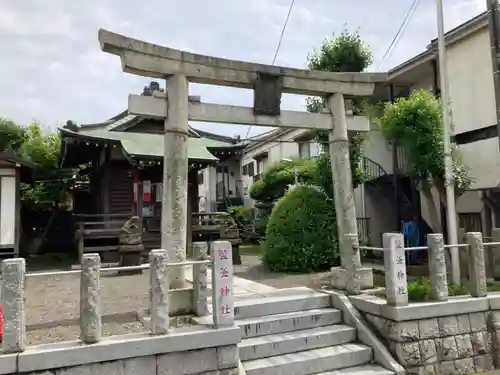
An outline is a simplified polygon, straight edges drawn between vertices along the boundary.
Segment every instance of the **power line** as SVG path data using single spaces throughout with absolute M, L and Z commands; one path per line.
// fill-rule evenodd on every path
M 380 61 L 375 69 L 378 71 L 380 67 L 387 59 L 394 50 L 399 42 L 401 38 L 400 38 L 403 34 L 417 7 L 421 0 L 414 0 L 410 8 L 406 14 L 397 32 L 391 42 L 388 48 Z
M 286 28 L 291 14 L 292 10 L 294 6 L 295 0 L 292 0 L 286 17 L 285 22 L 282 29 L 277 47 L 273 58 L 272 65 L 274 65 L 281 46 Z
M 290 4 L 286 18 L 279 39 L 274 55 L 272 62 L 272 65 L 274 65 L 280 49 L 284 36 L 285 31 L 290 18 L 290 16 L 294 6 L 295 0 L 292 0 Z M 252 129 L 252 125 L 249 125 L 246 135 L 244 139 L 246 140 L 248 138 L 250 130 Z

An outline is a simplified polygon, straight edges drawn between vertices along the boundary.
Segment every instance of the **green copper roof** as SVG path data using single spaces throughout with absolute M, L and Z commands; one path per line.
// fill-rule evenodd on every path
M 91 138 L 112 141 L 119 141 L 126 153 L 134 157 L 146 156 L 149 157 L 164 157 L 164 152 L 163 135 L 159 134 L 153 134 L 130 132 L 112 131 L 101 128 L 80 128 L 77 132 L 64 128 L 59 128 L 62 132 L 76 137 Z M 206 147 L 216 147 L 227 146 L 227 143 L 205 138 L 188 137 L 188 158 L 192 160 L 217 161 L 219 159 L 208 151 Z
M 141 116 L 131 115 L 124 111 L 119 114 L 102 123 L 83 125 L 76 129 L 65 127 L 60 129 L 61 132 L 75 137 L 90 138 L 112 141 L 119 141 L 125 152 L 133 157 L 163 157 L 164 153 L 163 141 L 163 134 L 158 134 L 144 133 L 140 132 L 140 122 L 147 119 Z M 219 159 L 211 153 L 207 148 L 232 148 L 236 146 L 241 146 L 235 139 L 228 137 L 197 130 L 189 126 L 188 157 L 191 160 L 208 161 L 216 161 Z M 137 126 L 137 131 L 130 131 L 130 128 Z

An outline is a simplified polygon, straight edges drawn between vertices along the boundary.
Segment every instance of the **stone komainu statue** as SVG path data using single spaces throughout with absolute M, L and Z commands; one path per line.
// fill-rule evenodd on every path
M 120 233 L 119 240 L 120 266 L 124 267 L 127 266 L 133 266 L 141 264 L 142 253 L 144 249 L 142 242 L 142 227 L 141 219 L 136 216 L 132 216 L 123 226 Z M 121 274 L 134 274 L 141 273 L 141 270 L 134 270 L 130 271 L 122 271 Z

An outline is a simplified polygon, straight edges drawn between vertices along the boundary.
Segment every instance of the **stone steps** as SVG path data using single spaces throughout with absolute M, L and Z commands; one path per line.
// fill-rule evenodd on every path
M 355 328 L 342 324 L 342 312 L 332 307 L 330 296 L 304 288 L 275 291 L 264 298 L 239 300 L 236 304 L 235 309 L 236 324 L 242 329 L 242 340 L 239 346 L 239 355 L 243 368 L 247 375 L 392 375 L 394 373 L 371 363 L 373 359 L 372 348 L 355 342 L 357 337 Z
M 364 364 L 372 360 L 372 349 L 366 346 L 357 344 L 345 344 L 276 356 L 242 362 L 247 375 L 305 375 L 316 374 L 327 371 L 352 367 Z
M 235 319 L 242 319 L 292 312 L 330 307 L 331 305 L 331 299 L 329 295 L 308 290 L 303 291 L 298 294 L 291 295 L 284 290 L 274 293 L 270 296 L 265 298 L 241 300 L 235 304 Z
M 327 308 L 323 309 L 317 309 L 285 313 L 246 319 L 236 320 L 235 324 L 241 328 L 242 332 L 242 338 L 246 338 L 270 335 L 273 334 L 288 332 L 341 323 L 341 312 L 333 308 Z
M 321 327 L 272 335 L 256 337 L 243 340 L 239 346 L 239 354 L 240 360 L 245 361 L 285 354 L 348 343 L 354 340 L 356 336 L 356 330 L 348 325 L 337 325 Z
M 314 375 L 394 375 L 394 373 L 380 366 L 373 364 L 367 364 L 369 365 L 358 366 L 331 371 L 319 373 Z

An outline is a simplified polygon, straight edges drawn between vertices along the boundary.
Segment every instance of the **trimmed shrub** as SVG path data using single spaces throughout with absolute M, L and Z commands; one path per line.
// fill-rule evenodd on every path
M 289 190 L 282 199 L 277 202 L 269 218 L 266 234 L 266 238 L 263 244 L 263 262 L 271 271 L 286 272 L 309 272 L 325 270 L 338 263 L 339 257 L 335 211 L 333 203 L 321 189 L 312 186 L 300 185 Z

